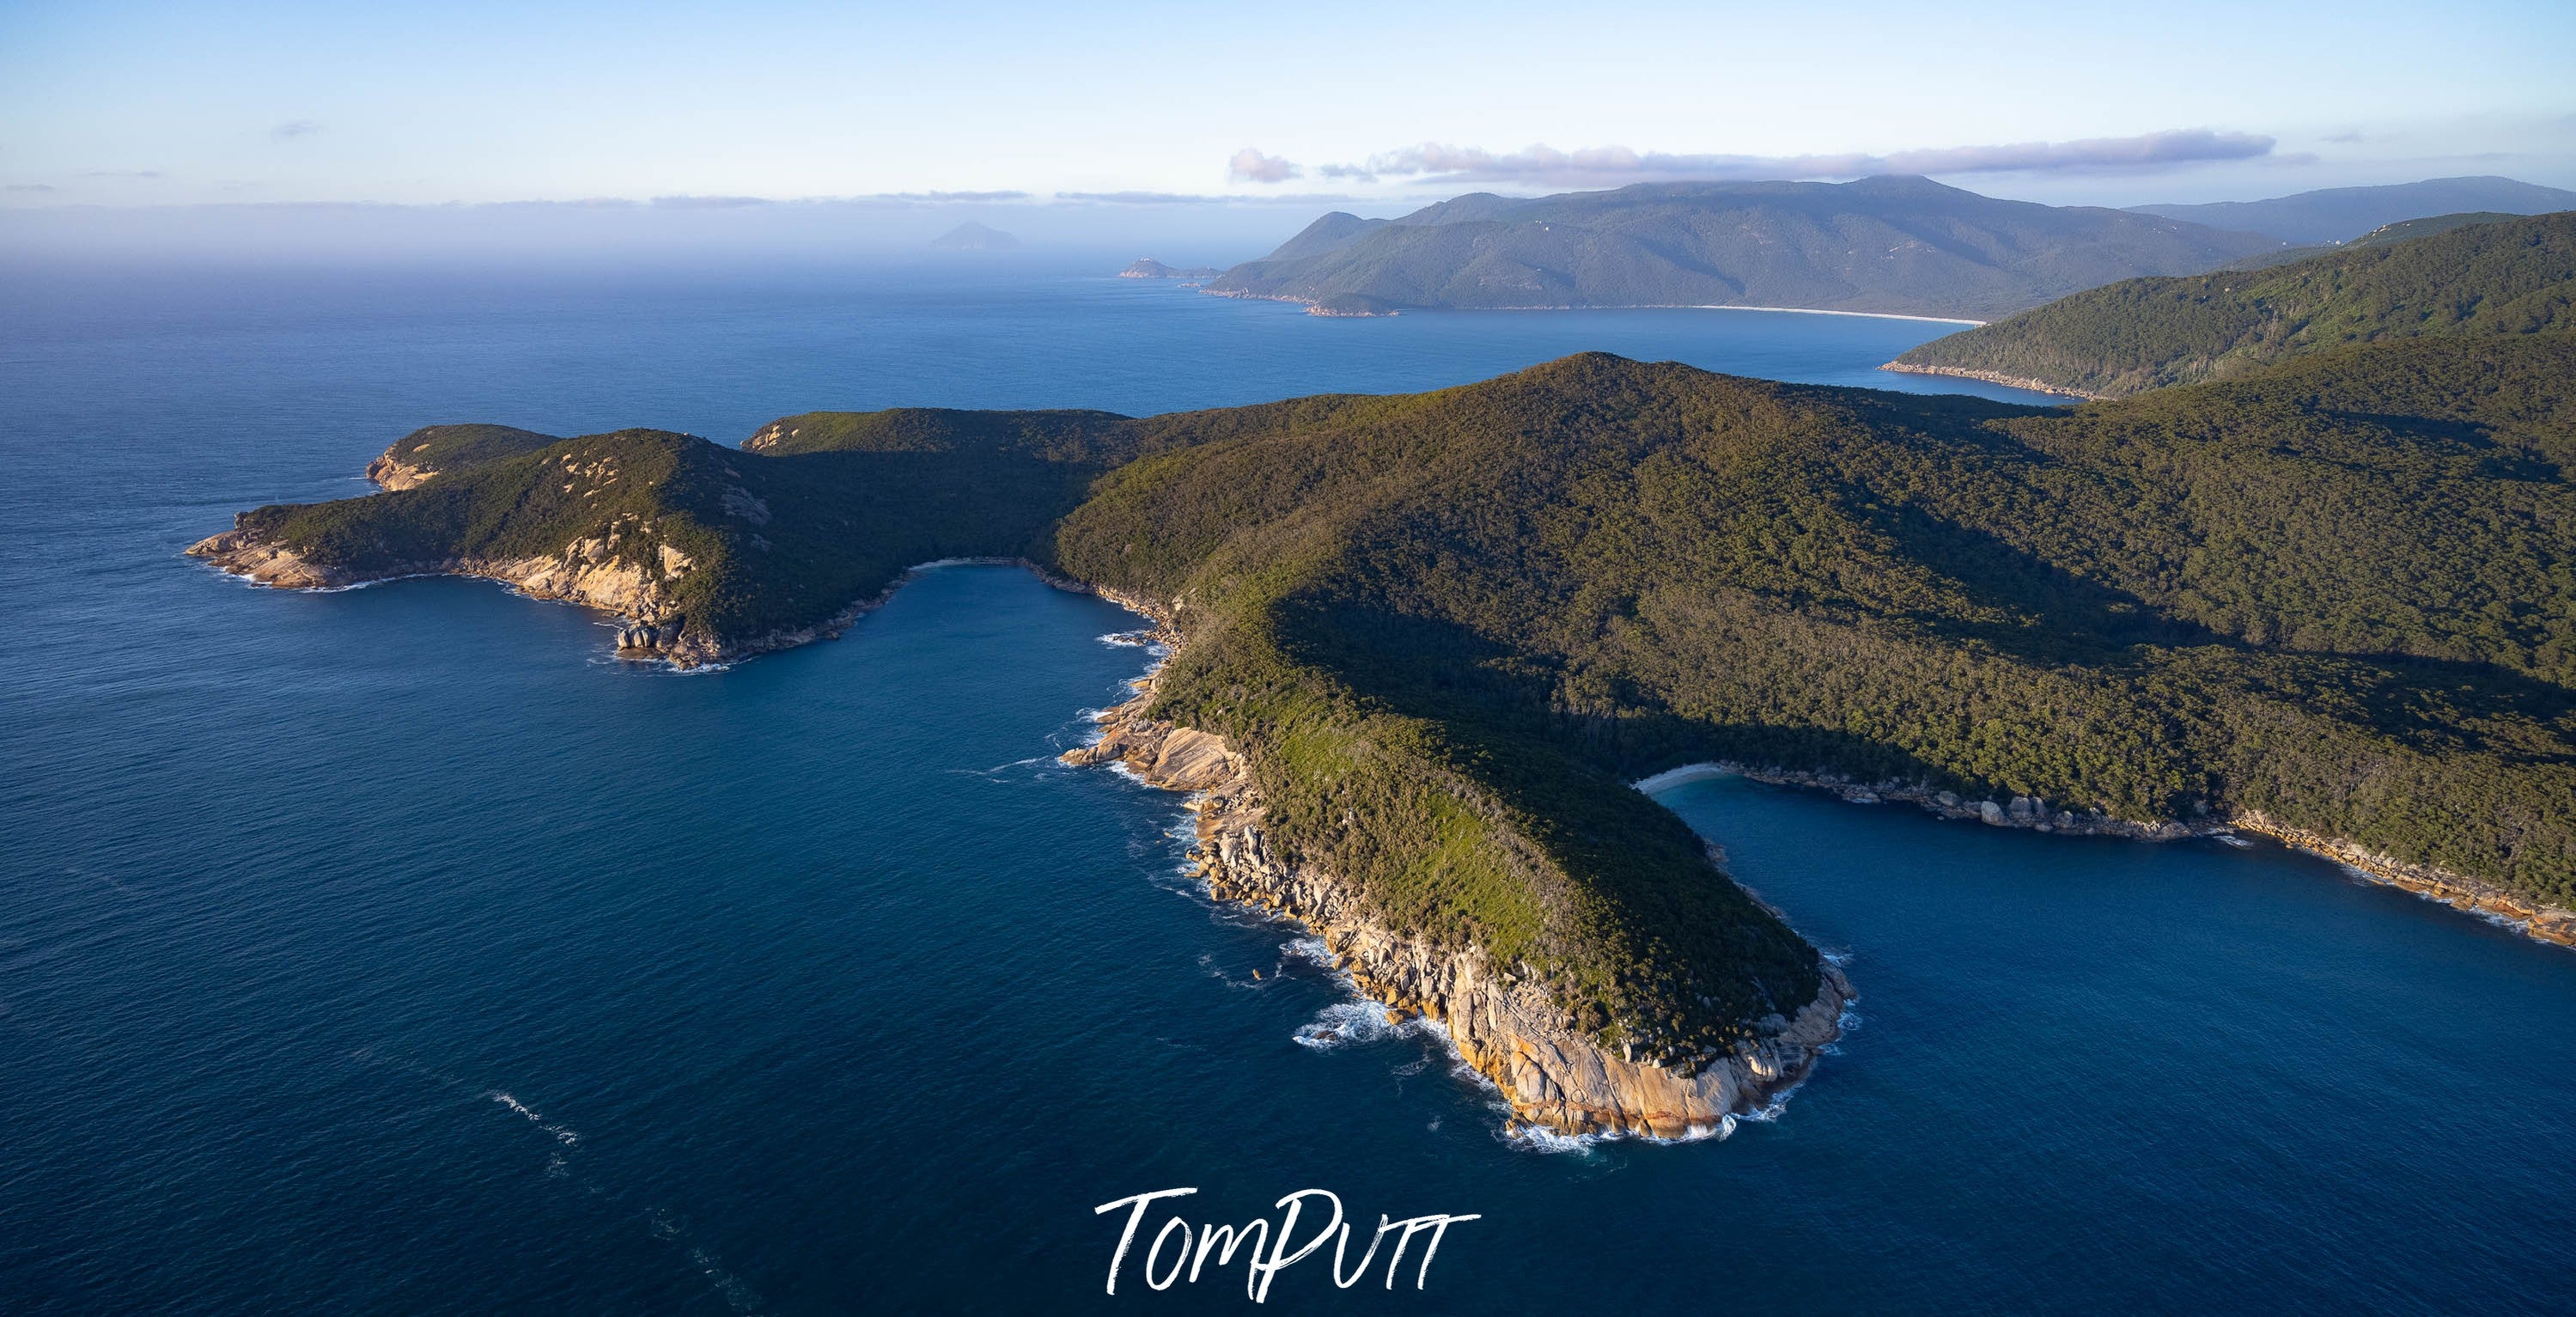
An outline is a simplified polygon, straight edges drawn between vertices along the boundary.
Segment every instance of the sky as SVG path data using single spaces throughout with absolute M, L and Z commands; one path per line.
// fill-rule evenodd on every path
M 890 213 L 1052 216 L 1076 231 L 1106 210 L 1159 212 L 1147 225 L 1238 225 L 1335 208 L 1387 214 L 1462 191 L 1544 192 L 1665 178 L 1841 177 L 1916 171 L 1989 194 L 2084 205 L 2246 199 L 2329 186 L 2487 173 L 2576 188 L 2576 3 L 1900 4 L 1052 5 L 554 3 L 148 3 L 0 0 L 0 209 L 19 211 L 630 204 L 675 213 L 838 198 Z

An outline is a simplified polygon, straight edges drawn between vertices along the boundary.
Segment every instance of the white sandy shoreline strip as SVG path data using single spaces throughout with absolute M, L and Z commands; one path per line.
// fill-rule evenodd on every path
M 1987 321 L 1966 318 L 1824 309 L 1744 305 L 1690 305 L 1671 309 L 1752 311 L 1774 313 L 1840 316 L 1974 326 L 1984 326 Z
M 1471 314 L 1489 312 L 1522 314 L 1652 310 L 1733 311 L 1849 317 L 1947 324 L 1978 327 L 1990 322 L 1965 318 L 1860 311 L 1770 306 L 1715 304 L 1633 304 L 1571 307 L 1438 307 L 1425 309 L 1422 314 Z
M 1539 313 L 1569 313 L 1636 310 L 1736 311 L 1849 317 L 1960 325 L 1974 327 L 1986 325 L 1987 321 L 1965 318 L 1862 311 L 1753 305 L 1713 304 L 1633 304 L 1571 307 L 1445 307 L 1427 308 L 1424 313 L 1469 314 L 1490 311 L 1524 314 Z
M 1423 313 L 1513 312 L 1518 313 L 1642 310 L 1714 310 L 1840 316 L 1976 326 L 1990 323 L 1979 319 L 1878 312 L 1757 305 L 1714 304 L 1628 304 L 1618 305 L 1490 307 L 1420 307 Z M 1259 300 L 1314 306 L 1319 299 L 1199 289 L 1200 294 L 1239 300 Z
M 1636 790 L 1651 795 L 1688 782 L 1724 776 L 1736 776 L 1736 769 L 1710 761 L 1680 766 L 1637 781 L 1630 785 Z

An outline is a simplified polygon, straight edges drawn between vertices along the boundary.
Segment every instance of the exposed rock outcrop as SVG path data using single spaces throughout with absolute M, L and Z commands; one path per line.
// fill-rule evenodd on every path
M 699 566 L 685 551 L 652 537 L 650 525 L 629 516 L 599 535 L 571 542 L 559 554 L 512 558 L 461 557 L 396 564 L 363 571 L 309 561 L 290 547 L 244 526 L 203 539 L 185 551 L 229 573 L 280 589 L 334 589 L 417 576 L 466 576 L 502 582 L 531 597 L 575 603 L 618 615 L 615 646 L 621 657 L 666 660 L 683 669 L 725 663 L 836 637 L 891 596 L 912 575 L 908 572 L 872 597 L 856 601 L 822 622 L 748 637 L 722 635 L 692 624 L 673 598 L 670 587 Z M 1018 559 L 978 558 L 956 561 L 1031 566 Z M 1051 584 L 1081 592 L 1087 588 L 1040 572 Z M 768 518 L 766 506 L 759 506 L 759 521 Z
M 418 462 L 402 451 L 402 445 L 398 443 L 368 463 L 364 473 L 367 479 L 388 491 L 397 491 L 416 487 L 435 477 L 439 472 Z M 414 453 L 429 448 L 429 444 L 420 444 L 414 449 Z
M 267 540 L 252 530 L 237 528 L 197 541 L 185 553 L 205 559 L 226 572 L 282 589 L 324 589 L 341 588 L 371 580 L 387 579 L 392 574 L 354 572 L 343 568 L 309 562 L 287 546 Z
M 1402 312 L 1397 305 L 1384 299 L 1361 294 L 1345 293 L 1326 297 L 1308 304 L 1306 312 L 1310 315 L 1335 318 L 1376 318 L 1396 316 Z
M 267 539 L 254 529 L 240 526 L 193 544 L 186 552 L 230 573 L 281 589 L 331 589 L 414 576 L 455 575 L 497 580 L 533 597 L 567 601 L 607 611 L 627 620 L 616 635 L 619 651 L 630 656 L 667 658 L 683 667 L 733 658 L 742 648 L 689 628 L 670 598 L 668 584 L 692 566 L 686 555 L 665 544 L 648 551 L 640 534 L 631 537 L 635 553 L 650 555 L 643 561 L 620 552 L 618 531 L 573 542 L 559 554 L 510 559 L 465 557 L 388 565 L 364 571 L 311 562 L 287 545 Z M 808 635 L 765 647 L 776 648 L 816 637 Z
M 1879 368 L 1890 372 L 1963 378 L 2083 401 L 2101 401 L 2110 396 L 2078 390 L 2032 378 L 1988 370 L 1941 366 L 1931 366 L 1892 361 Z
M 1262 801 L 1242 756 L 1221 737 L 1152 720 L 1150 679 L 1144 695 L 1103 715 L 1100 740 L 1062 756 L 1071 765 L 1123 762 L 1148 784 L 1192 793 L 1198 843 L 1192 857 L 1213 895 L 1267 909 L 1311 928 L 1363 993 L 1399 1013 L 1417 1013 L 1439 1024 L 1463 1061 L 1494 1083 L 1519 1120 L 1564 1133 L 1611 1133 L 1682 1137 L 1721 1128 L 1730 1117 L 1760 1108 L 1802 1079 L 1834 1038 L 1853 989 L 1837 967 L 1822 965 L 1823 989 L 1790 1020 L 1776 1015 L 1758 1023 L 1755 1040 L 1678 1067 L 1616 1057 L 1564 1023 L 1565 1011 L 1536 983 L 1520 981 L 1479 953 L 1441 951 L 1367 916 L 1329 872 L 1284 861 L 1264 835 Z

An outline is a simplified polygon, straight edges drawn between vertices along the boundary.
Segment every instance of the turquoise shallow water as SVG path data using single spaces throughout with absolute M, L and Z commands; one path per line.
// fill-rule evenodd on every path
M 1269 1303 L 1294 1310 L 2563 1311 L 2573 1302 L 2576 958 L 2285 852 L 2016 835 L 1720 779 L 1664 795 L 1820 943 L 1849 956 L 1863 1023 L 1781 1117 L 1717 1142 L 1543 1153 L 1501 1141 L 1489 1102 L 1422 1037 L 1372 1035 L 1320 1050 L 1298 1036 L 1352 1014 L 1285 929 L 1202 902 L 1178 876 L 1177 799 L 1051 761 L 1144 660 L 1102 639 L 1135 619 L 1007 568 L 935 570 L 838 641 L 691 678 L 608 662 L 598 618 L 475 583 L 423 580 L 322 596 L 252 591 L 174 556 L 247 503 L 338 495 L 390 436 L 428 420 L 491 419 L 565 431 L 658 423 L 734 440 L 783 411 L 907 402 L 1168 409 L 1314 391 L 1450 384 L 1585 347 L 1846 383 L 1937 325 L 1679 312 L 1332 321 L 1026 264 L 1002 270 L 727 271 L 573 282 L 481 273 L 10 275 L 0 331 L 0 525 L 0 708 L 0 1310 L 477 1311 L 1218 1310 L 1243 1304 L 1237 1271 L 1165 1292 L 1099 1293 L 1117 1231 L 1094 1205 L 1144 1190 L 1194 1185 L 1189 1218 L 1249 1220 L 1290 1189 L 1332 1188 L 1360 1215 L 1462 1212 L 1422 1290 L 1332 1289 L 1317 1258 L 1282 1275 Z

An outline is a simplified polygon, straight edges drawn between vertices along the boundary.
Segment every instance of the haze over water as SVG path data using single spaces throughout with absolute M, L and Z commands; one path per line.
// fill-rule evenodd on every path
M 1004 568 L 934 570 L 839 640 L 693 677 L 614 663 L 597 616 L 451 580 L 307 596 L 247 589 L 176 555 L 245 506 L 353 495 L 364 460 L 418 424 L 485 419 L 567 434 L 649 424 L 734 442 L 781 413 L 904 404 L 1164 409 L 1457 384 L 1585 348 L 1818 383 L 1949 389 L 1872 369 L 1943 325 L 1710 311 L 1428 315 L 1351 322 L 1110 278 L 1108 257 L 1078 271 L 1037 262 L 616 276 L 457 272 L 7 274 L 0 328 L 0 603 L 0 1309 L 254 1311 L 1228 1310 L 1243 1304 L 1238 1269 L 1165 1293 L 1099 1294 L 1116 1228 L 1096 1203 L 1187 1184 L 1189 1218 L 1249 1220 L 1291 1189 L 1331 1188 L 1359 1218 L 1459 1212 L 1424 1291 L 1332 1290 L 1319 1257 L 1276 1282 L 1273 1307 L 1436 1312 L 1641 1309 L 2547 1312 L 2576 1305 L 2565 1249 L 2576 1233 L 2576 957 L 2280 850 L 2037 837 L 1719 779 L 1664 795 L 1818 944 L 1848 955 L 1863 1022 L 1778 1118 L 1716 1142 L 1544 1152 L 1503 1141 L 1487 1095 L 1452 1076 L 1434 1039 L 1375 1031 L 1284 928 L 1205 903 L 1180 876 L 1180 798 L 1052 762 L 1145 659 L 1100 639 L 1137 619 Z

